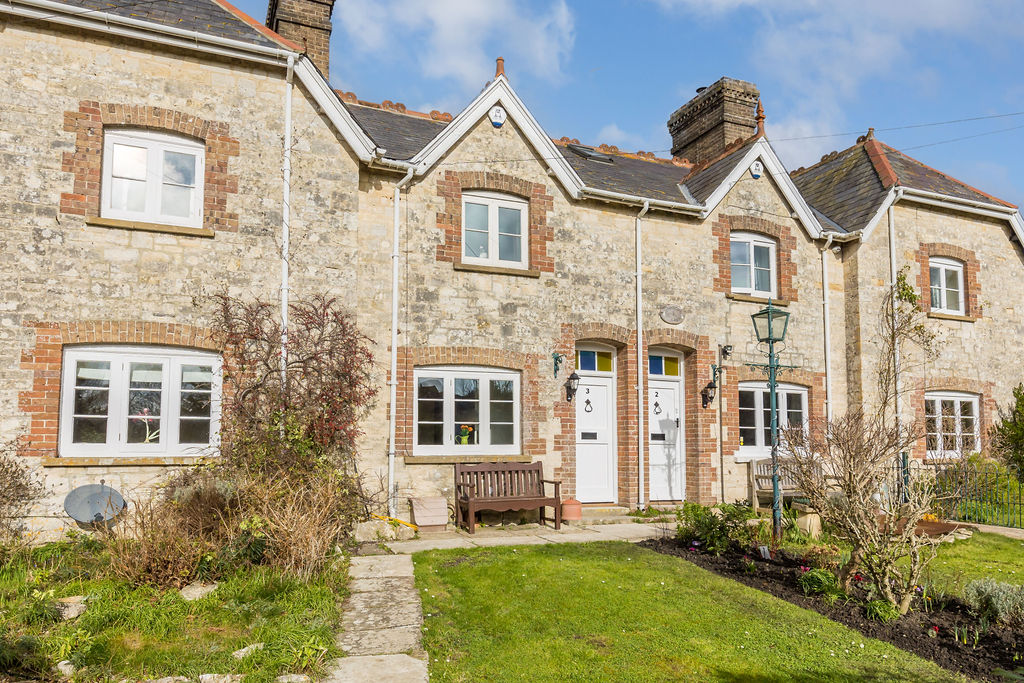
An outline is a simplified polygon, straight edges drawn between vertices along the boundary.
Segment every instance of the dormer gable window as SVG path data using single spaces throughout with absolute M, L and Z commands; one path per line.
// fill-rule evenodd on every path
M 957 315 L 964 315 L 965 310 L 964 281 L 964 266 L 961 262 L 947 258 L 931 257 L 929 261 L 930 303 L 930 309 L 935 312 Z
M 529 204 L 525 201 L 513 196 L 487 192 L 464 192 L 463 196 L 462 263 L 518 269 L 527 269 L 529 262 L 528 227 Z
M 776 251 L 777 247 L 775 240 L 769 237 L 755 233 L 741 232 L 732 232 L 730 237 L 731 290 L 733 293 L 766 298 L 776 298 L 777 294 Z

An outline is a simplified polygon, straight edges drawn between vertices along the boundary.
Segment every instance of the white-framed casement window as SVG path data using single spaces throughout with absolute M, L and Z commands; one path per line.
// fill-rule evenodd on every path
M 930 290 L 930 307 L 932 311 L 960 315 L 964 315 L 964 266 L 960 261 L 944 258 L 929 258 Z
M 449 455 L 520 455 L 520 373 L 510 370 L 471 366 L 418 367 L 414 371 L 414 455 L 444 454 Z
M 529 207 L 526 201 L 505 195 L 487 192 L 468 192 L 463 194 L 462 262 L 470 264 L 487 265 L 510 268 L 527 269 L 529 261 L 528 234 L 528 221 Z
M 926 438 L 927 457 L 942 459 L 967 456 L 980 450 L 979 399 L 977 395 L 958 392 L 928 392 L 925 396 Z
M 730 237 L 731 289 L 733 293 L 769 298 L 775 298 L 777 290 L 776 255 L 777 244 L 773 239 L 756 233 L 732 232 Z
M 87 456 L 168 456 L 209 454 L 216 445 L 219 427 L 221 395 L 221 357 L 216 353 L 164 347 L 98 345 L 67 347 L 63 356 L 59 452 L 62 457 Z
M 101 217 L 148 222 L 202 228 L 203 206 L 203 182 L 205 173 L 204 144 L 185 137 L 139 129 L 104 129 L 101 195 Z
M 739 384 L 738 399 L 739 429 L 740 448 L 737 455 L 740 460 L 754 459 L 770 455 L 771 447 L 771 396 L 766 382 L 744 382 Z M 808 390 L 798 385 L 778 384 L 777 389 L 777 406 L 778 424 L 780 432 L 791 427 L 806 426 L 808 419 Z

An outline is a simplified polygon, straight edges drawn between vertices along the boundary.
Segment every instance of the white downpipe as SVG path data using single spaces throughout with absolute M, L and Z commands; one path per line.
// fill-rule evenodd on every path
M 826 241 L 821 250 L 821 274 L 823 291 L 822 306 L 824 333 L 823 339 L 824 343 L 825 387 L 826 396 L 825 400 L 827 421 L 831 422 L 833 415 L 833 406 L 831 362 L 830 319 L 829 292 L 829 273 L 827 260 L 829 256 L 829 251 L 832 244 L 834 235 L 829 233 Z
M 894 208 L 895 204 L 902 196 L 902 191 L 898 191 L 895 199 L 888 208 L 888 234 L 890 270 L 890 286 L 894 297 L 895 293 L 897 277 L 897 261 L 895 241 L 895 227 Z M 894 374 L 893 381 L 895 422 L 898 427 L 901 422 L 900 380 L 900 357 L 898 345 L 894 344 L 893 352 Z M 894 300 L 892 314 L 894 326 L 896 319 L 896 303 Z
M 391 338 L 389 396 L 390 402 L 389 413 L 388 480 L 388 515 L 393 518 L 396 513 L 396 484 L 395 479 L 397 396 L 398 322 L 399 302 L 399 274 L 400 204 L 401 190 L 413 178 L 414 168 L 410 167 L 403 178 L 396 183 L 393 190 L 393 214 L 392 269 L 391 288 L 392 292 L 391 309 Z
M 288 308 L 289 304 L 290 209 L 291 154 L 292 148 L 292 103 L 293 91 L 294 55 L 288 54 L 284 114 L 283 186 L 281 268 L 281 286 L 280 290 L 281 306 L 281 345 L 280 364 L 281 386 L 283 392 L 287 379 Z
M 636 366 L 638 409 L 638 507 L 643 508 L 645 501 L 644 491 L 645 481 L 645 445 L 646 441 L 644 399 L 644 374 L 643 310 L 642 287 L 642 219 L 650 209 L 650 203 L 646 201 L 635 220 L 635 235 L 636 241 L 635 248 L 636 270 L 635 276 L 636 288 L 636 332 L 637 336 L 636 351 Z

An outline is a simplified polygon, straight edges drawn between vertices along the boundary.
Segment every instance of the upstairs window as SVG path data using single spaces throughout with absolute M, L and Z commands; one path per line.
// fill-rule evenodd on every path
M 738 455 L 745 458 L 758 458 L 770 455 L 771 447 L 771 396 L 766 382 L 744 382 L 739 385 L 738 401 L 740 449 Z M 780 434 L 785 429 L 806 425 L 808 418 L 808 393 L 806 388 L 792 385 L 778 385 L 777 394 L 777 412 Z
M 60 429 L 60 455 L 65 456 L 168 456 L 205 454 L 215 444 L 219 423 L 221 382 L 221 361 L 219 355 L 207 352 L 155 347 L 90 346 L 69 348 L 64 353 Z
M 508 196 L 491 193 L 476 192 L 463 194 L 462 262 L 469 264 L 487 265 L 508 268 L 526 269 L 528 265 L 528 232 L 527 228 L 528 206 L 527 202 Z
M 462 367 L 433 367 L 417 368 L 414 372 L 415 393 L 414 410 L 414 455 L 442 454 L 449 455 L 516 455 L 520 453 L 520 375 L 516 371 L 466 366 Z
M 178 136 L 142 130 L 105 129 L 102 170 L 101 215 L 107 218 L 202 228 L 204 161 L 204 147 L 202 143 Z
M 964 315 L 964 268 L 961 262 L 944 258 L 931 258 L 929 262 L 930 280 L 930 307 L 932 311 L 957 315 Z
M 944 458 L 961 457 L 980 451 L 979 412 L 979 403 L 978 396 L 956 392 L 929 392 L 925 397 L 926 435 L 927 457 L 932 458 Z
M 733 232 L 730 238 L 731 290 L 734 293 L 766 298 L 775 298 L 777 289 L 776 282 L 776 243 L 773 239 L 757 234 L 751 233 Z

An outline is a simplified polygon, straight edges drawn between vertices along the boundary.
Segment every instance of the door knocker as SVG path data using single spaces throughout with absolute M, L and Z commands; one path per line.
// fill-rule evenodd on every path
M 663 412 L 661 407 L 660 406 L 659 402 L 655 401 L 653 409 L 653 414 L 655 415 L 659 415 Z
M 593 412 L 593 407 L 591 403 L 590 399 L 586 399 L 584 409 L 584 411 L 588 413 Z

